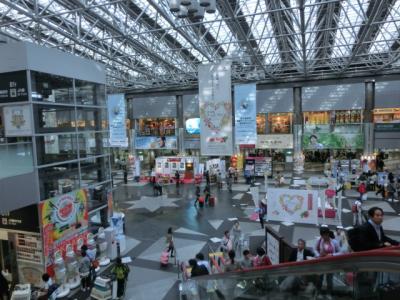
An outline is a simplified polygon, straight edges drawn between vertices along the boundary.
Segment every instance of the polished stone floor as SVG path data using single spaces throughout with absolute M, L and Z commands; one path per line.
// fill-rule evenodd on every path
M 133 260 L 130 266 L 131 270 L 125 299 L 139 300 L 156 299 L 179 299 L 178 286 L 179 275 L 177 265 L 181 261 L 187 261 L 200 251 L 206 254 L 219 246 L 218 240 L 223 236 L 223 232 L 232 228 L 235 218 L 240 221 L 243 234 L 247 242 L 253 237 L 258 237 L 261 241 L 265 233 L 261 228 L 259 222 L 250 220 L 251 215 L 255 209 L 251 194 L 247 192 L 249 188 L 243 182 L 233 185 L 233 191 L 229 192 L 225 189 L 219 190 L 213 185 L 211 193 L 217 197 L 215 207 L 197 208 L 194 204 L 195 185 L 182 185 L 178 188 L 174 185 L 163 186 L 163 196 L 154 197 L 152 186 L 148 184 L 135 184 L 131 183 L 119 185 L 114 192 L 115 209 L 125 212 L 126 218 L 126 235 L 129 239 L 129 248 L 127 253 Z M 374 205 L 382 207 L 385 212 L 384 228 L 388 236 L 400 239 L 400 203 L 389 203 L 378 198 L 371 193 L 363 206 L 364 210 Z M 305 225 L 275 222 L 270 222 L 270 226 L 288 241 L 295 244 L 298 238 L 304 238 L 309 246 L 313 245 L 318 234 L 318 227 L 314 225 Z M 352 219 L 351 206 L 357 195 L 356 191 L 347 191 L 346 197 L 343 201 L 342 222 L 337 219 L 318 220 L 320 224 L 324 223 L 333 226 L 340 225 L 347 227 L 352 225 Z M 173 227 L 176 249 L 176 261 L 171 259 L 168 267 L 162 269 L 159 262 L 161 253 L 166 246 L 165 235 L 169 227 Z M 260 181 L 260 197 L 265 196 L 263 182 Z M 83 296 L 74 298 L 85 299 Z

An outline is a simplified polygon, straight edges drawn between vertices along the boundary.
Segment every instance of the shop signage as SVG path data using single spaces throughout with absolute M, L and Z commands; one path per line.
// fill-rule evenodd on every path
M 231 62 L 227 61 L 223 61 L 218 64 L 209 64 L 199 65 L 198 73 L 199 81 L 199 99 L 200 121 L 200 129 L 201 151 L 201 155 L 219 155 L 228 156 L 233 154 L 232 117 L 231 77 Z
M 14 102 L 29 101 L 28 96 L 27 81 L 27 75 L 26 71 L 20 71 L 14 72 L 4 73 L 0 74 L 0 103 Z
M 161 137 L 149 136 L 137 136 L 135 139 L 135 145 L 136 149 L 177 149 L 177 140 L 176 136 L 165 136 Z
M 384 132 L 396 131 L 400 131 L 400 123 L 378 123 L 376 124 L 375 125 L 375 131 Z
M 200 149 L 200 139 L 198 138 L 186 138 L 184 141 L 184 148 L 187 149 Z
M 245 84 L 241 85 L 235 85 L 234 89 L 235 107 L 235 145 L 255 145 L 257 141 L 256 111 L 256 84 Z
M 39 218 L 37 205 L 31 205 L 23 208 L 12 211 L 10 213 L 1 215 L 0 216 L 1 219 L 0 228 L 16 230 L 20 231 L 33 232 L 40 232 L 39 222 Z
M 28 105 L 14 105 L 12 106 L 7 106 L 3 108 L 4 120 L 5 136 L 10 137 L 25 136 L 29 136 L 33 134 L 32 125 L 32 121 L 30 106 Z
M 39 205 L 40 218 L 42 226 L 42 233 L 44 248 L 44 253 L 45 257 L 48 257 L 54 252 L 52 251 L 61 245 L 65 244 L 65 241 L 77 236 L 86 231 L 88 227 L 87 195 L 85 190 L 81 189 L 63 195 L 57 196 L 41 202 Z
M 309 224 L 317 224 L 318 218 L 318 191 L 312 190 L 296 190 L 290 189 L 270 188 L 268 191 L 267 207 L 268 205 L 267 216 L 269 221 L 278 221 Z
M 112 94 L 108 96 L 107 102 L 108 116 L 110 134 L 109 143 L 111 147 L 128 147 L 128 141 L 126 123 L 126 111 L 125 98 L 124 94 Z
M 259 149 L 292 149 L 293 147 L 293 135 L 291 134 L 271 134 L 267 135 L 258 135 L 257 140 L 257 144 L 256 148 Z
M 303 148 L 306 149 L 359 149 L 363 149 L 364 142 L 364 138 L 363 134 L 359 133 L 323 133 L 320 132 L 316 133 L 305 133 L 303 136 Z

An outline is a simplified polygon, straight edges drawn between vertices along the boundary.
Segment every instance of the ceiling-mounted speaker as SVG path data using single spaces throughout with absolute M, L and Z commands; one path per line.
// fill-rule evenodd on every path
M 209 6 L 211 1 L 209 0 L 200 0 L 199 3 L 200 6 L 204 7 L 208 7 Z
M 199 7 L 197 12 L 194 13 L 193 18 L 196 20 L 202 20 L 204 17 L 205 12 L 205 8 L 203 7 Z
M 188 7 L 186 6 L 181 5 L 180 8 L 180 9 L 177 16 L 179 17 L 177 18 L 184 18 L 188 17 Z
M 169 3 L 169 5 L 170 11 L 174 13 L 179 12 L 181 3 L 181 0 L 170 0 Z
M 197 12 L 200 7 L 198 2 L 197 0 L 193 0 L 189 6 L 188 7 L 188 12 L 191 14 L 193 14 Z
M 189 6 L 194 0 L 181 0 L 181 5 L 185 6 Z
M 206 12 L 209 13 L 215 13 L 216 11 L 216 0 L 210 0 L 209 3 L 210 3 L 209 6 L 206 7 Z

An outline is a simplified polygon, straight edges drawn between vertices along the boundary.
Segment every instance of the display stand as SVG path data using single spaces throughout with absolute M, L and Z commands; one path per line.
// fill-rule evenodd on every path
M 98 231 L 98 236 L 97 241 L 99 252 L 99 265 L 102 266 L 106 266 L 110 264 L 110 260 L 107 256 L 107 244 L 106 237 L 104 232 L 104 228 L 100 227 Z
M 80 286 L 80 278 L 78 261 L 77 260 L 75 253 L 74 253 L 72 245 L 70 244 L 71 245 L 67 245 L 66 258 L 65 258 L 67 274 L 67 285 L 70 289 L 74 289 Z
M 55 259 L 54 264 L 55 264 L 54 268 L 56 279 L 56 283 L 60 286 L 57 290 L 57 294 L 56 298 L 63 298 L 67 296 L 70 292 L 70 289 L 66 282 L 67 277 L 67 273 L 64 260 L 63 259 L 60 251 L 55 252 Z

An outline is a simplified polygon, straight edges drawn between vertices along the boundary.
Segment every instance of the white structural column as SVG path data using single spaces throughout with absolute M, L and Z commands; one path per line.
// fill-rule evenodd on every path
M 184 122 L 183 101 L 183 96 L 181 95 L 177 95 L 176 98 L 176 123 L 177 135 L 178 153 L 181 155 L 185 154 L 184 143 Z
M 295 86 L 293 89 L 293 140 L 294 144 L 293 167 L 293 172 L 297 175 L 303 174 L 304 169 L 304 156 L 302 152 L 303 125 L 302 104 L 302 86 Z
M 374 152 L 374 146 L 375 142 L 373 116 L 373 111 L 375 107 L 375 80 L 369 80 L 365 82 L 365 105 L 363 117 L 364 143 L 364 155 L 372 155 Z

